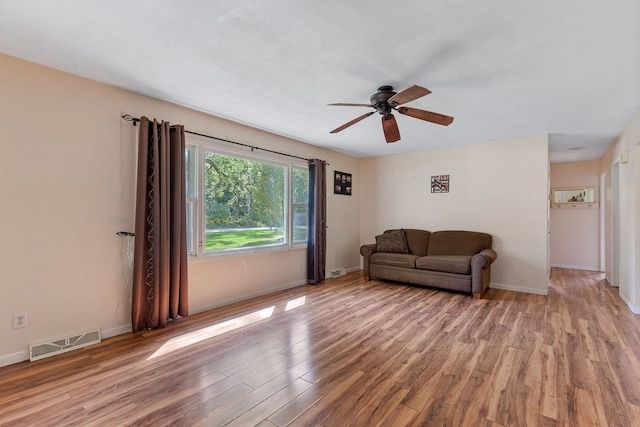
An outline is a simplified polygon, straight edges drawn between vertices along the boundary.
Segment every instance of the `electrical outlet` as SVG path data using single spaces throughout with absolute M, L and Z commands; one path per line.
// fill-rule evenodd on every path
M 21 328 L 25 328 L 27 325 L 27 317 L 26 312 L 22 312 L 24 313 L 17 313 L 13 315 L 13 328 L 16 329 Z

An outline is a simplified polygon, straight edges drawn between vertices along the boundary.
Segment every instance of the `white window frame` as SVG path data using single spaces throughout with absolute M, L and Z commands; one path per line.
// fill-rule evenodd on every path
M 307 249 L 307 242 L 293 242 L 293 168 L 308 169 L 308 165 L 302 161 L 283 161 L 280 157 L 259 151 L 250 151 L 223 146 L 202 137 L 187 135 L 186 149 L 191 150 L 196 160 L 193 164 L 194 171 L 191 175 L 194 181 L 192 184 L 197 191 L 195 197 L 187 197 L 187 205 L 194 207 L 191 211 L 192 217 L 187 219 L 187 223 L 192 220 L 193 228 L 191 247 L 195 249 L 189 252 L 190 257 L 198 258 L 250 253 L 302 249 Z M 277 165 L 285 167 L 285 204 L 284 209 L 285 223 L 283 228 L 285 232 L 284 243 L 271 245 L 229 249 L 212 252 L 205 252 L 205 237 L 206 229 L 205 224 L 204 193 L 205 181 L 204 177 L 205 165 L 205 156 L 207 152 Z M 189 214 L 189 206 L 186 213 Z
M 187 225 L 187 252 L 189 256 L 198 256 L 200 240 L 199 235 L 200 229 L 199 225 L 198 202 L 200 191 L 200 178 L 199 180 L 200 167 L 198 159 L 198 147 L 192 143 L 185 143 L 185 150 L 191 151 L 193 160 L 192 165 L 193 169 L 190 175 L 194 181 L 190 185 L 194 189 L 195 193 L 191 198 L 185 188 L 186 198 L 186 210 L 185 215 L 187 215 L 186 221 Z M 185 166 L 185 175 L 187 171 L 186 164 Z M 188 226 L 192 223 L 192 227 Z

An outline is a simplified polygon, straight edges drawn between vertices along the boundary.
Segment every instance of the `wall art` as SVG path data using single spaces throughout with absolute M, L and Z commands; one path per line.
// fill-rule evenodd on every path
M 352 174 L 338 171 L 334 171 L 334 194 L 349 195 L 349 197 L 352 193 Z
M 431 193 L 448 193 L 450 186 L 450 175 L 437 175 L 435 176 L 431 176 Z

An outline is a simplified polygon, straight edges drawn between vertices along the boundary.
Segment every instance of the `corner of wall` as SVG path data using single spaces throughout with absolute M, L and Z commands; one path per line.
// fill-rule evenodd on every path
M 621 298 L 622 299 L 633 314 L 640 314 L 640 307 L 638 307 L 634 306 L 628 298 L 621 292 L 619 294 Z

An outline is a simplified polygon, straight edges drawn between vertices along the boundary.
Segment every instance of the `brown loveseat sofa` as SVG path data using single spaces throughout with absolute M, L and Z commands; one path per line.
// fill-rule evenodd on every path
M 401 229 L 399 230 L 388 230 L 376 237 L 376 244 L 363 245 L 360 249 L 364 262 L 364 275 L 369 279 L 389 280 L 472 293 L 474 297 L 479 299 L 490 283 L 490 267 L 498 255 L 492 248 L 492 238 L 491 234 L 467 231 L 442 231 L 432 232 L 415 229 Z

